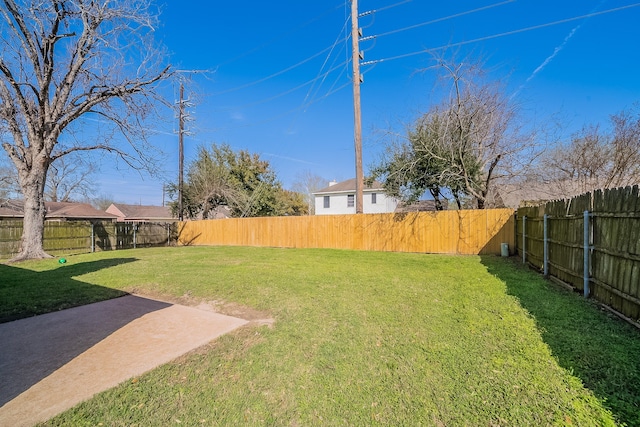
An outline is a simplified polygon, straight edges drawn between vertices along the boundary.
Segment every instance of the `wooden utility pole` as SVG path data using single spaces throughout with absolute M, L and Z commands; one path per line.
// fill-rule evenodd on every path
M 184 114 L 184 88 L 183 83 L 180 83 L 179 116 L 179 166 L 178 189 L 178 215 L 179 221 L 183 221 L 183 175 L 184 153 L 184 121 L 185 123 Z
M 352 32 L 352 56 L 353 78 L 354 116 L 354 139 L 355 151 L 356 173 L 356 191 L 355 202 L 357 214 L 363 213 L 363 191 L 364 179 L 362 165 L 362 129 L 361 116 L 360 93 L 360 66 L 359 37 L 360 37 L 358 25 L 358 7 L 357 0 L 351 0 L 352 4 L 351 10 Z

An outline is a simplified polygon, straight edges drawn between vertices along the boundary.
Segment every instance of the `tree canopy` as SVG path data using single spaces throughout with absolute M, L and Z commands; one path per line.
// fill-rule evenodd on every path
M 409 202 L 416 201 L 424 192 L 429 192 L 436 202 L 436 208 L 442 208 L 442 197 L 452 197 L 461 208 L 469 200 L 475 208 L 486 208 L 488 198 L 495 185 L 496 180 L 513 172 L 510 168 L 519 163 L 518 155 L 531 146 L 531 138 L 521 133 L 518 123 L 517 108 L 505 94 L 500 84 L 486 81 L 478 65 L 440 61 L 438 65 L 450 87 L 449 95 L 440 102 L 435 104 L 412 124 L 403 140 L 389 142 L 382 160 L 371 169 L 371 177 L 381 179 L 388 193 Z
M 185 216 L 191 218 L 211 218 L 219 206 L 225 206 L 229 208 L 233 217 L 247 217 L 293 215 L 302 215 L 307 213 L 307 206 L 301 194 L 284 190 L 269 162 L 261 159 L 259 155 L 245 150 L 234 151 L 228 144 L 212 144 L 210 148 L 203 146 L 199 147 L 196 158 L 187 168 L 186 180 L 183 185 L 183 207 Z M 176 197 L 178 190 L 178 185 L 170 185 L 170 193 Z M 177 214 L 178 204 L 173 203 L 172 207 Z

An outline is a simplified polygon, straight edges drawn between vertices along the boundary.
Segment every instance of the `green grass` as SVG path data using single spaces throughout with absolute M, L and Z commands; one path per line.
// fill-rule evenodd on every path
M 104 300 L 126 294 L 112 286 L 101 286 L 91 283 L 75 280 L 79 276 L 97 270 L 107 273 L 110 267 L 135 261 L 131 258 L 124 258 L 94 257 L 87 261 L 80 261 L 80 257 L 73 257 L 74 264 L 59 264 L 57 258 L 44 261 L 33 261 L 16 264 L 0 264 L 0 323 L 8 321 Z
M 531 279 L 522 280 L 521 269 L 495 258 L 485 258 L 485 265 L 489 267 L 489 272 L 496 275 L 507 284 L 507 292 L 517 297 L 522 307 L 529 311 L 533 316 L 544 340 L 549 346 L 560 365 L 581 379 L 587 387 L 597 395 L 606 400 L 606 404 L 618 417 L 630 426 L 640 426 L 640 331 L 634 327 L 621 321 L 591 300 L 587 301 L 579 294 L 551 284 L 535 273 Z
M 69 257 L 69 264 L 61 266 L 52 260 L 0 267 L 1 316 L 16 317 L 18 286 L 33 287 L 22 307 L 39 307 L 39 312 L 85 302 L 68 289 L 55 297 L 51 296 L 64 286 L 90 287 L 104 298 L 104 290 L 133 291 L 196 301 L 224 301 L 268 313 L 275 321 L 274 327 L 256 326 L 241 328 L 192 353 L 101 394 L 49 421 L 46 425 L 164 426 L 169 425 L 402 425 L 448 426 L 605 425 L 637 425 L 638 388 L 620 380 L 625 377 L 637 382 L 640 364 L 637 360 L 640 333 L 587 302 L 540 279 L 539 275 L 498 258 L 465 257 L 327 250 L 302 250 L 258 248 L 209 248 L 189 247 L 110 252 Z M 50 278 L 37 284 L 21 284 L 21 278 Z M 4 310 L 5 295 L 11 295 L 12 309 Z M 610 350 L 607 343 L 616 337 L 620 345 Z M 614 370 L 619 373 L 612 384 L 607 379 Z M 47 297 L 37 302 L 38 289 Z M 590 369 L 605 370 L 590 376 Z M 5 286 L 7 275 L 13 284 Z

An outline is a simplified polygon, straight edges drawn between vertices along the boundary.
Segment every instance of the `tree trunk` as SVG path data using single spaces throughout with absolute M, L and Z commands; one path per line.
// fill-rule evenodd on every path
M 41 171 L 39 174 L 32 170 L 27 181 L 21 185 L 24 198 L 24 210 L 23 231 L 20 250 L 18 254 L 11 260 L 12 262 L 33 259 L 51 258 L 52 256 L 46 253 L 43 248 L 44 228 L 44 224 L 46 212 L 43 195 L 46 171 Z
M 443 210 L 443 206 L 439 196 L 440 196 L 440 193 L 439 188 L 430 188 L 429 191 L 433 198 L 436 211 L 441 211 Z
M 481 210 L 485 209 L 485 200 L 484 195 L 482 198 L 478 197 L 477 200 L 477 209 Z

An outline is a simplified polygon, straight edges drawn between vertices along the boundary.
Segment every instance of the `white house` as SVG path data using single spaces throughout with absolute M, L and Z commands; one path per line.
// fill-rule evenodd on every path
M 344 214 L 356 214 L 355 202 L 356 182 L 355 178 L 349 180 L 337 183 L 332 181 L 329 186 L 313 193 L 315 198 L 315 215 L 321 215 Z M 384 192 L 383 185 L 375 180 L 370 186 L 365 185 L 363 189 L 363 213 L 391 213 L 395 211 L 398 203 L 396 199 L 387 196 Z

